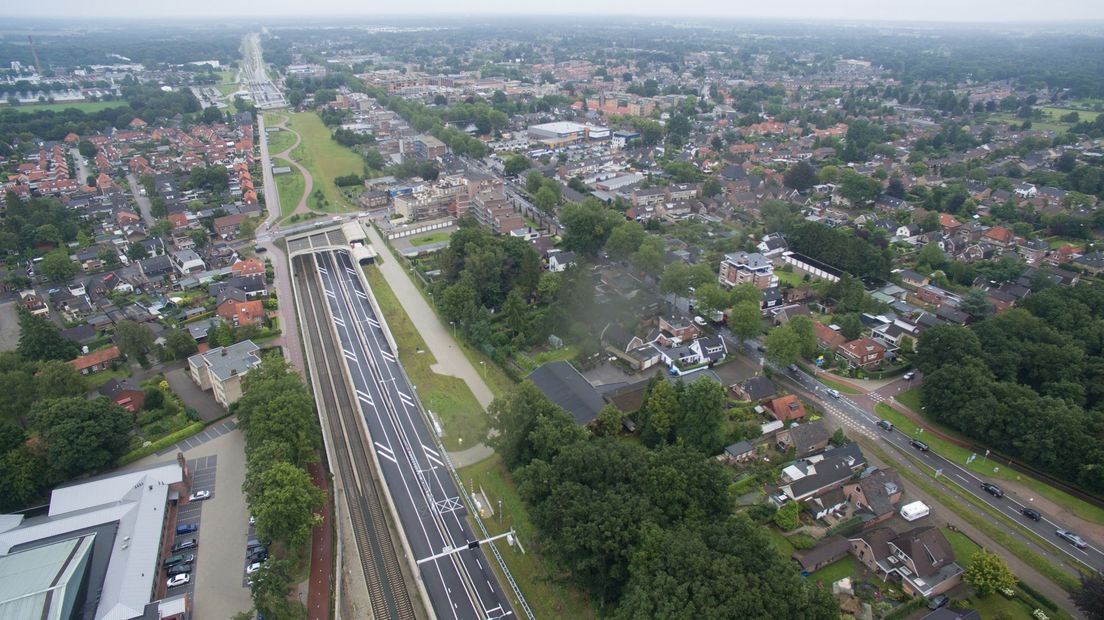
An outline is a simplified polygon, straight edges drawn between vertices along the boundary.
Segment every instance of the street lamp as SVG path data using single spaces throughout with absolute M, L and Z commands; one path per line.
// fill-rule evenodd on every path
M 480 361 L 480 363 L 482 367 L 482 372 L 484 380 L 486 379 L 486 362 L 484 361 Z

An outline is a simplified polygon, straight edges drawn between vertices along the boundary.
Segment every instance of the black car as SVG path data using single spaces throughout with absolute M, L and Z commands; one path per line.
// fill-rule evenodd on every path
M 949 598 L 945 595 L 939 595 L 929 600 L 928 607 L 931 611 L 932 610 L 938 609 L 948 604 Z
M 996 485 L 987 482 L 983 482 L 981 485 L 982 489 L 995 497 L 999 498 L 1003 497 L 1003 492 L 1001 488 Z
M 894 427 L 891 421 L 885 420 L 880 420 L 877 424 L 878 426 L 887 431 L 892 431 Z
M 182 564 L 177 564 L 168 568 L 167 573 L 168 576 L 173 576 L 179 574 L 187 574 L 192 572 L 192 565 L 187 563 Z
M 262 549 L 248 554 L 247 559 L 249 563 L 264 562 L 268 557 L 268 552 Z
M 189 539 L 185 540 L 179 541 L 172 545 L 171 549 L 174 553 L 188 549 L 194 548 L 198 546 L 197 539 Z
M 792 373 L 797 374 L 799 371 L 799 367 L 795 364 L 790 364 L 787 366 L 787 370 Z
M 1027 507 L 1023 507 L 1020 512 L 1025 516 L 1030 519 L 1034 521 L 1040 521 L 1041 515 L 1037 510 Z
M 915 439 L 910 440 L 910 445 L 923 452 L 929 451 L 929 446 L 925 443 Z

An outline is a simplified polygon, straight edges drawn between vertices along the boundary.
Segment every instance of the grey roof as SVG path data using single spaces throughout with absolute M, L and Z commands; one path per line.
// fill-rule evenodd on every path
M 730 445 L 725 448 L 725 453 L 734 458 L 738 457 L 754 450 L 753 446 L 748 440 L 743 440 Z
M 791 441 L 795 448 L 796 456 L 800 458 L 811 454 L 816 450 L 816 445 L 826 442 L 830 439 L 831 435 L 824 423 L 820 420 L 797 425 L 792 427 L 788 430 Z
M 799 498 L 812 494 L 835 484 L 841 484 L 852 476 L 854 469 L 865 465 L 865 458 L 857 443 L 850 443 L 824 454 L 824 458 L 812 465 L 813 472 L 789 485 L 792 497 Z
M 770 379 L 762 375 L 758 375 L 749 378 L 740 384 L 740 389 L 746 393 L 750 401 L 761 401 L 776 395 L 776 389 Z
M 725 260 L 735 265 L 745 265 L 751 269 L 756 269 L 765 267 L 771 265 L 771 261 L 760 253 L 750 253 L 743 251 L 733 253 L 725 254 Z
M 260 364 L 260 359 L 257 353 L 259 347 L 249 339 L 226 347 L 219 347 L 189 358 L 190 363 L 197 358 L 196 365 L 205 364 L 209 372 L 221 381 L 225 381 L 234 375 L 243 375 L 250 369 Z
M 527 376 L 528 379 L 555 404 L 569 412 L 579 424 L 584 425 L 594 420 L 604 405 L 604 401 L 596 389 L 567 361 L 556 361 L 543 364 Z

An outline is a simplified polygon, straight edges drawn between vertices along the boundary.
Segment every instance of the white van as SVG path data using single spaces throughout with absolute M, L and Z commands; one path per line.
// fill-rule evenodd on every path
M 900 513 L 901 517 L 907 521 L 911 522 L 927 516 L 931 513 L 931 508 L 919 500 L 905 505 L 901 508 Z

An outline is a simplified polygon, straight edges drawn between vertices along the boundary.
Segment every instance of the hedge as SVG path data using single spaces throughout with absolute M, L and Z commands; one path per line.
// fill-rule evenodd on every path
M 206 425 L 204 422 L 194 422 L 184 428 L 159 439 L 147 445 L 131 451 L 121 456 L 117 462 L 118 466 L 126 465 L 174 444 L 203 430 Z
M 884 620 L 896 620 L 904 618 L 914 611 L 925 608 L 927 601 L 924 597 L 916 596 L 911 599 L 907 602 L 900 605 L 884 617 Z
M 1058 611 L 1059 608 L 1057 604 L 1040 592 L 1036 590 L 1020 579 L 1017 583 L 1019 588 L 1032 597 L 1043 606 L 1053 611 Z

